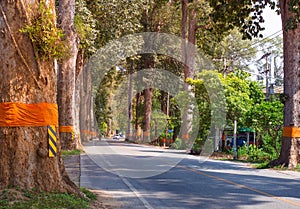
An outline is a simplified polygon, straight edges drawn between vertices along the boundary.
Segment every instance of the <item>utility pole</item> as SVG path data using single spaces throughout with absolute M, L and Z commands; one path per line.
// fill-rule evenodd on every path
M 266 61 L 266 65 L 264 73 L 265 73 L 266 81 L 266 101 L 270 100 L 269 99 L 269 95 L 270 93 L 269 89 L 270 91 L 269 86 L 269 74 L 268 76 L 270 69 L 269 71 L 268 62 L 268 58 L 271 54 L 272 53 L 267 53 L 263 55 L 259 60 L 264 59 L 265 57 Z
M 169 113 L 169 92 L 167 92 L 167 100 L 166 115 L 166 139 L 167 141 L 168 130 L 169 126 L 168 128 Z M 164 146 L 165 148 L 166 144 L 164 141 Z
M 234 122 L 234 135 L 233 146 L 233 150 L 234 158 L 236 161 L 237 157 L 237 121 L 235 117 Z

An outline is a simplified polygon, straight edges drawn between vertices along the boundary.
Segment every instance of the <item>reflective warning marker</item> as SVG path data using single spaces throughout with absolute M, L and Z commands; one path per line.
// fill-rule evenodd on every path
M 57 146 L 56 143 L 57 139 L 56 134 L 56 130 L 54 125 L 48 125 L 48 135 L 49 151 L 49 157 L 56 157 L 57 148 L 55 147 Z

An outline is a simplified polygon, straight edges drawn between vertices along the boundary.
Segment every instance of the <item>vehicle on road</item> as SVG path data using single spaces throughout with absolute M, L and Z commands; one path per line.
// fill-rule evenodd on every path
M 113 137 L 113 139 L 118 139 L 125 138 L 125 136 L 121 134 L 115 134 Z

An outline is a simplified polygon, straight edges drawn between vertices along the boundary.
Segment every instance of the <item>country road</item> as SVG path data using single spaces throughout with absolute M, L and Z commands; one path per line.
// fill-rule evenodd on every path
M 300 173 L 291 171 L 279 171 L 266 169 L 262 170 L 254 169 L 247 164 L 225 161 L 220 161 L 202 158 L 203 157 L 188 155 L 181 151 L 176 151 L 141 145 L 102 141 L 94 141 L 84 145 L 86 154 L 81 156 L 81 186 L 97 190 L 104 190 L 114 197 L 120 204 L 117 208 L 128 209 L 140 209 L 179 208 L 196 209 L 203 208 L 207 209 L 228 208 L 232 209 L 263 208 L 279 209 L 300 208 Z

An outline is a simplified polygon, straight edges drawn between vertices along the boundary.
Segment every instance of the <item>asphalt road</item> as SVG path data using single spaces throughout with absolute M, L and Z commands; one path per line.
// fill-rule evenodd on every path
M 209 160 L 201 157 L 188 155 L 183 152 L 171 150 L 165 150 L 157 148 L 132 144 L 93 141 L 85 145 L 86 155 L 81 155 L 81 186 L 106 191 L 121 203 L 120 208 L 129 209 L 127 208 L 140 209 L 144 208 L 151 209 L 168 208 L 173 209 L 180 208 L 197 209 L 202 208 L 209 209 L 228 208 L 232 209 L 263 208 L 279 209 L 300 208 L 300 173 L 289 171 L 278 171 L 266 169 L 260 170 L 250 168 L 247 164 L 224 161 Z

